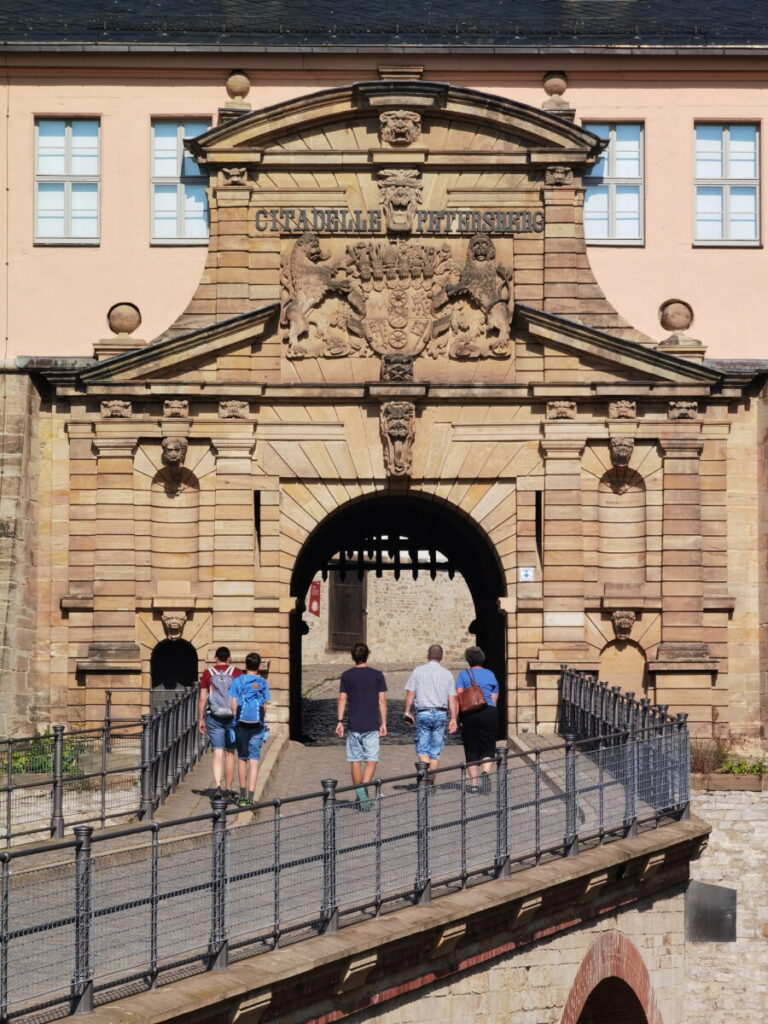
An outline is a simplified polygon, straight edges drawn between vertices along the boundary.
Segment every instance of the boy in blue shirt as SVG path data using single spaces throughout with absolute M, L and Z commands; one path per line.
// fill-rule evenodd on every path
M 246 808 L 253 804 L 259 768 L 261 747 L 268 736 L 268 729 L 264 722 L 266 705 L 270 703 L 271 697 L 267 680 L 258 674 L 261 661 L 259 653 L 250 653 L 245 660 L 246 671 L 233 681 L 228 692 L 236 723 L 235 727 L 240 795 L 236 806 Z

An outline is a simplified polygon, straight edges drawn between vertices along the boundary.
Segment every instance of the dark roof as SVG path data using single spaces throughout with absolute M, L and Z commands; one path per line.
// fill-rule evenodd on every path
M 27 6 L 15 0 L 0 0 L 0 45 L 7 49 L 104 45 L 112 47 L 191 48 L 294 49 L 427 47 L 432 48 L 578 52 L 609 48 L 652 50 L 768 47 L 767 0 L 601 0 L 436 0 L 424 3 L 407 0 L 142 0 L 35 0 Z

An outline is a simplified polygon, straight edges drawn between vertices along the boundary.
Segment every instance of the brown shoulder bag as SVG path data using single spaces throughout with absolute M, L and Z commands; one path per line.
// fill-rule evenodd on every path
M 480 686 L 475 683 L 473 674 L 471 669 L 469 669 L 469 674 L 472 681 L 470 686 L 463 689 L 457 694 L 459 707 L 460 712 L 464 714 L 479 710 L 487 706 L 487 702 Z

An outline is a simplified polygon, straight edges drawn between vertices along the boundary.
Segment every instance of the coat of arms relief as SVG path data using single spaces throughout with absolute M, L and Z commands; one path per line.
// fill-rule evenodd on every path
M 487 358 L 505 359 L 511 356 L 510 328 L 514 307 L 513 272 L 497 261 L 496 245 L 490 235 L 478 233 L 468 238 L 455 237 L 433 242 L 411 238 L 412 223 L 422 197 L 422 183 L 417 170 L 383 170 L 377 175 L 380 200 L 387 230 L 386 237 L 347 241 L 342 251 L 324 250 L 318 235 L 308 231 L 291 244 L 284 256 L 281 271 L 281 328 L 289 359 L 363 357 L 394 355 L 470 360 Z

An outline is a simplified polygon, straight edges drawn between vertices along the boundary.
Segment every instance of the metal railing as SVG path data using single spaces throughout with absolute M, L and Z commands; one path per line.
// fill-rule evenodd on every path
M 95 1004 L 150 987 L 183 971 L 222 969 L 232 962 L 313 935 L 335 932 L 341 925 L 406 905 L 427 904 L 437 895 L 498 877 L 683 817 L 689 801 L 686 723 L 677 721 L 674 728 L 614 733 L 519 755 L 497 749 L 495 770 L 477 791 L 464 765 L 430 774 L 423 764 L 414 773 L 370 784 L 371 810 L 363 811 L 352 787 L 325 779 L 319 792 L 254 805 L 252 816 L 214 799 L 211 813 L 175 822 L 141 824 L 105 837 L 86 825 L 76 826 L 75 839 L 49 844 L 44 865 L 22 851 L 0 852 L 0 1018 L 15 1018 L 47 1006 L 47 1015 L 89 1012 Z M 127 847 L 115 851 L 115 840 L 131 837 Z
M 0 842 L 6 847 L 47 837 L 62 838 L 66 829 L 78 824 L 97 823 L 102 826 L 116 819 L 139 815 L 147 819 L 196 762 L 205 746 L 205 738 L 197 729 L 197 688 L 177 696 L 156 713 L 132 722 L 121 721 L 118 727 L 108 712 L 103 726 L 73 731 L 56 724 L 50 733 L 31 738 L 0 739 Z

